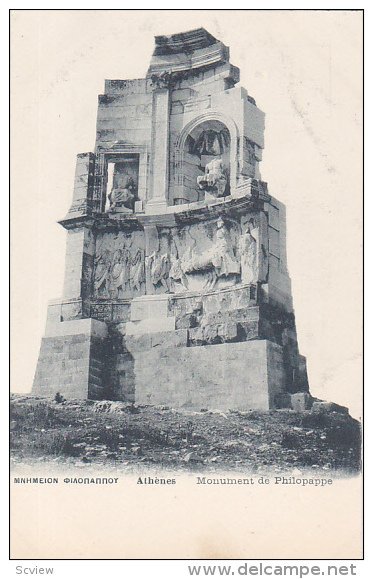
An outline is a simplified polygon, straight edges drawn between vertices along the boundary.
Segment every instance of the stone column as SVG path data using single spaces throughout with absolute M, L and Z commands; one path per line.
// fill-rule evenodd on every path
M 169 87 L 157 88 L 154 90 L 153 97 L 152 130 L 151 152 L 152 150 L 151 166 L 150 197 L 147 202 L 146 209 L 146 213 L 160 213 L 165 212 L 168 204 L 167 200 L 168 196 L 168 180 L 169 140 L 169 112 L 170 102 Z

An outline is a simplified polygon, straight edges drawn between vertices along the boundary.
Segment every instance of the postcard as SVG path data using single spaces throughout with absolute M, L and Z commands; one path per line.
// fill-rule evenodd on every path
M 362 10 L 11 10 L 11 200 L 12 246 L 11 515 L 11 558 L 17 559 L 361 559 L 362 555 L 361 419 L 362 415 Z

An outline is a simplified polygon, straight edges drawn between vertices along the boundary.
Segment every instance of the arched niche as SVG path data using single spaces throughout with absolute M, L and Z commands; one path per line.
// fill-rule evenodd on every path
M 198 187 L 197 178 L 205 174 L 206 165 L 214 159 L 221 159 L 227 178 L 227 184 L 224 192 L 224 196 L 230 195 L 236 184 L 237 168 L 237 129 L 235 123 L 230 119 L 218 113 L 212 111 L 207 114 L 202 115 L 187 124 L 182 131 L 177 143 L 175 153 L 175 180 L 178 185 L 174 194 L 173 203 L 177 205 L 205 199 L 205 192 Z

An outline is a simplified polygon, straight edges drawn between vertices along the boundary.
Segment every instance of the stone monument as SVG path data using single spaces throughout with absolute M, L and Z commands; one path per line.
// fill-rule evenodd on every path
M 229 62 L 229 48 L 202 28 L 155 39 L 155 48 L 145 79 L 105 81 L 105 93 L 99 96 L 95 152 L 78 154 L 72 206 L 61 224 L 67 231 L 66 271 L 62 298 L 50 303 L 32 393 L 43 396 L 54 396 L 57 391 L 67 398 L 107 399 L 197 409 L 268 409 L 288 406 L 291 393 L 308 393 L 305 359 L 299 353 L 286 255 L 286 221 L 284 205 L 271 195 L 258 170 L 263 151 L 264 115 L 244 88 L 239 86 L 239 69 Z

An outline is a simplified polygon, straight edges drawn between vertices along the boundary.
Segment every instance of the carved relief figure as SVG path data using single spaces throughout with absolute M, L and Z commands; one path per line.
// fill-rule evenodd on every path
M 138 249 L 132 261 L 131 268 L 131 277 L 130 281 L 131 289 L 141 292 L 142 286 L 145 282 L 145 267 L 144 252 L 142 249 Z
M 160 283 L 166 293 L 169 293 L 171 290 L 169 278 L 170 268 L 170 259 L 168 254 L 158 255 L 155 251 L 149 256 L 147 257 L 146 262 L 147 266 L 149 269 L 152 283 L 156 288 Z
M 171 251 L 171 264 L 170 268 L 169 277 L 175 286 L 175 282 L 181 284 L 182 288 L 188 291 L 188 281 L 182 267 L 182 263 L 180 257 L 180 241 L 177 230 L 171 230 L 172 236 L 173 251 Z
M 240 265 L 233 251 L 232 242 L 228 229 L 222 218 L 217 221 L 216 239 L 215 244 L 201 254 L 197 254 L 189 247 L 181 259 L 181 265 L 182 269 L 185 274 L 190 274 L 197 272 L 206 274 L 206 279 L 205 288 L 210 290 L 214 288 L 219 278 L 240 274 Z
M 140 246 L 143 244 L 143 235 L 139 232 L 135 232 L 131 234 L 126 234 L 122 232 L 116 234 L 106 234 L 98 236 L 97 242 L 93 282 L 93 292 L 95 297 L 107 299 L 123 299 L 132 297 L 135 292 L 140 293 L 144 293 L 145 278 L 144 249 Z
M 94 288 L 94 293 L 99 297 L 109 297 L 109 284 L 110 258 L 110 254 L 107 249 L 101 254 L 97 254 L 95 261 L 94 282 L 93 280 Z
M 241 259 L 241 279 L 242 283 L 255 283 L 258 279 L 257 247 L 258 229 L 255 224 L 254 219 L 243 218 L 242 223 L 242 234 L 239 241 L 239 248 Z
M 244 159 L 246 162 L 246 166 L 245 171 L 247 175 L 252 178 L 255 177 L 256 156 L 255 155 L 255 144 L 246 137 L 244 137 L 243 140 L 244 149 L 243 153 L 244 155 Z
M 166 293 L 201 290 L 213 290 L 219 281 L 219 287 L 228 287 L 238 282 L 241 270 L 240 257 L 238 250 L 238 241 L 240 233 L 239 223 L 232 221 L 227 222 L 220 218 L 214 222 L 210 222 L 207 226 L 203 224 L 195 224 L 186 226 L 179 231 L 175 228 L 162 230 L 158 235 L 157 247 L 146 257 L 145 264 L 148 279 L 154 288 L 147 291 L 158 293 L 162 292 Z M 132 288 L 135 289 L 135 279 L 131 272 Z M 142 280 L 143 274 L 143 269 L 140 270 Z
M 152 283 L 155 288 L 161 288 L 167 293 L 171 292 L 171 281 L 169 275 L 170 274 L 171 262 L 169 252 L 169 245 L 168 232 L 162 231 L 159 237 L 159 242 L 158 251 L 155 251 L 146 258 L 146 266 L 148 269 L 150 278 Z
M 205 170 L 205 175 L 197 177 L 197 183 L 200 189 L 216 194 L 217 197 L 221 197 L 224 196 L 226 189 L 228 180 L 227 177 L 227 171 L 225 167 L 221 158 L 216 158 L 211 161 L 206 165 Z
M 123 249 L 117 249 L 114 254 L 112 259 L 110 281 L 110 293 L 113 298 L 119 298 L 127 289 L 130 279 L 130 273 L 131 259 L 129 250 L 125 248 Z
M 227 276 L 233 274 L 240 274 L 240 265 L 234 254 L 232 242 L 229 232 L 222 218 L 220 218 L 217 223 L 215 263 L 214 264 L 218 272 L 218 276 Z

